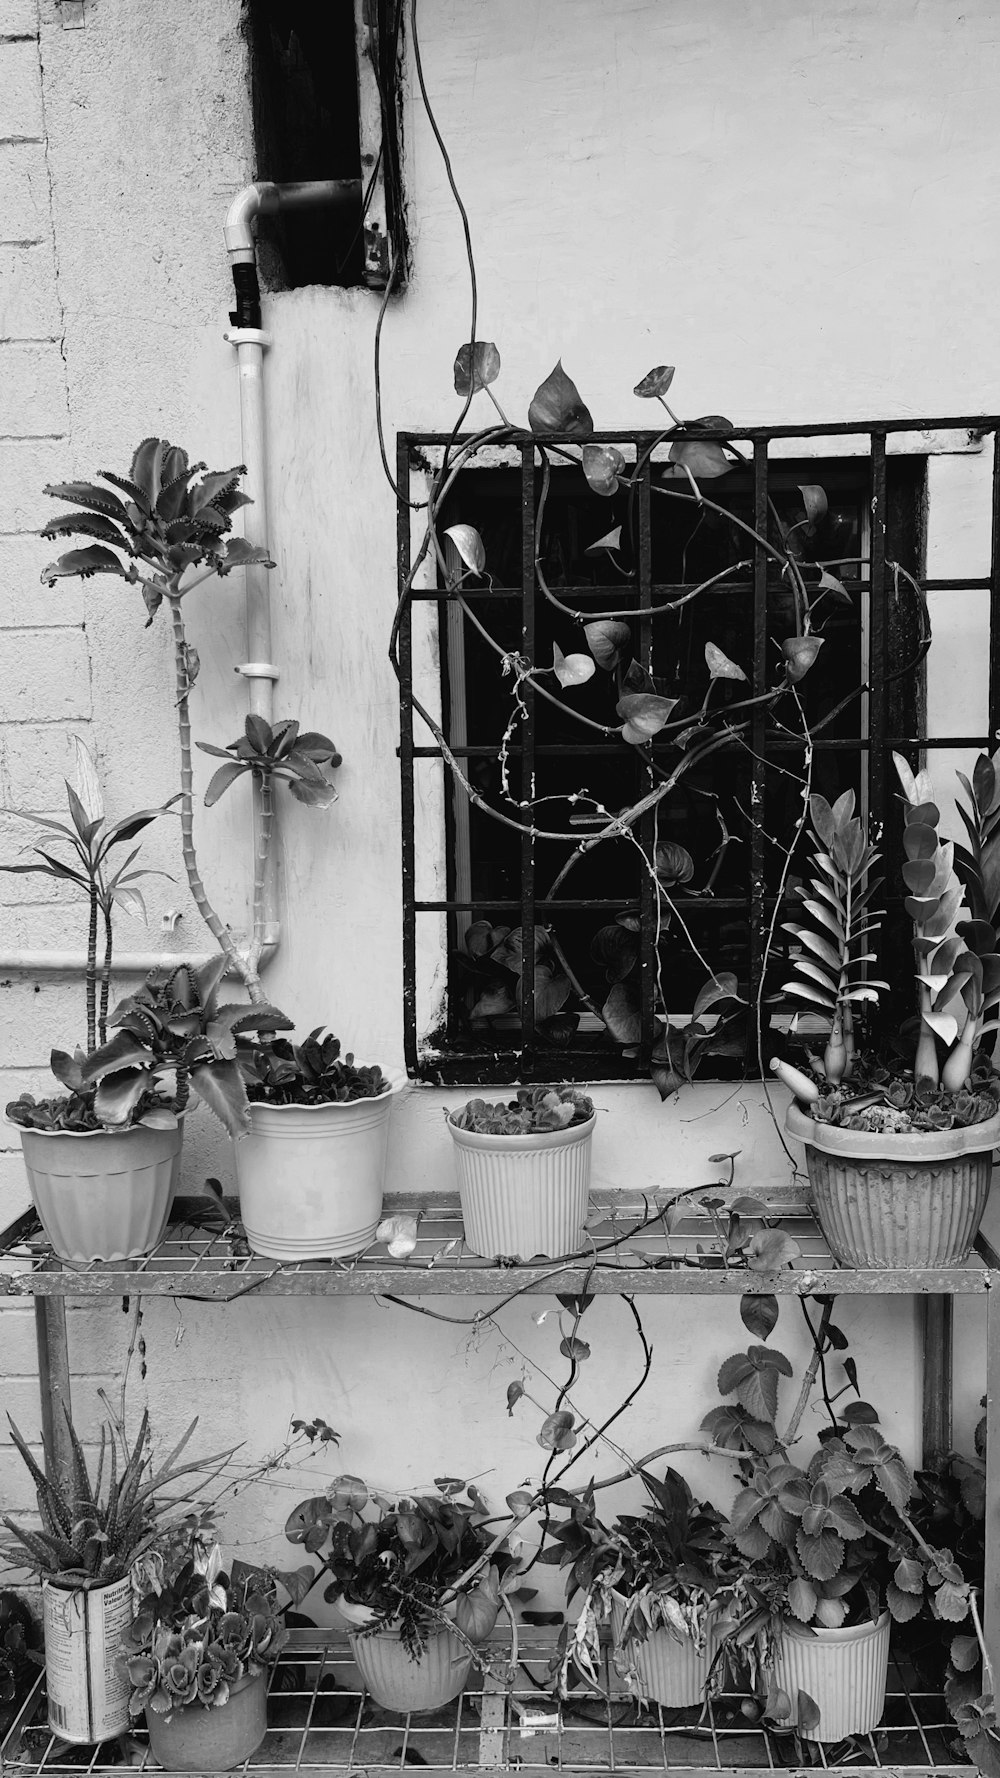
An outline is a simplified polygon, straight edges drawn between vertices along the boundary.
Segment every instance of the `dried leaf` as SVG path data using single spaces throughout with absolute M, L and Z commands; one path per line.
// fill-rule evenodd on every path
M 746 682 L 746 673 L 712 642 L 708 641 L 705 645 L 705 659 L 712 679 L 727 679 Z

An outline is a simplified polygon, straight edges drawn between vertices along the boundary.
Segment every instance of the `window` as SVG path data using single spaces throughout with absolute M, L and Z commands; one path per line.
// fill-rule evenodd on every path
M 473 525 L 485 544 L 486 571 L 449 590 L 444 577 L 416 588 L 403 632 L 404 946 L 409 1066 L 432 1080 L 645 1077 L 665 1020 L 683 1034 L 707 982 L 734 978 L 737 995 L 709 1005 L 700 1021 L 709 1038 L 689 1051 L 704 1078 L 755 1075 L 771 1022 L 787 1020 L 787 1007 L 775 1002 L 805 849 L 785 856 L 802 804 L 803 769 L 811 753 L 811 789 L 832 799 L 850 786 L 881 840 L 889 908 L 901 864 L 891 751 L 981 746 L 987 711 L 926 743 L 924 662 L 929 638 L 928 592 L 948 619 L 947 595 L 979 597 L 984 640 L 998 580 L 991 546 L 977 576 L 925 578 L 929 437 L 907 426 L 755 429 L 731 434 L 743 463 L 700 487 L 717 508 L 657 493 L 678 486 L 661 434 L 606 435 L 626 458 L 628 479 L 609 499 L 591 491 L 570 448 L 552 453 L 548 477 L 528 436 L 457 474 L 437 526 Z M 589 652 L 581 622 L 628 625 L 618 665 L 564 691 L 548 676 L 555 702 L 517 675 L 520 655 L 543 667 L 554 653 Z M 776 703 L 753 702 L 783 678 L 782 644 L 797 635 L 793 578 L 759 540 L 781 541 L 801 571 L 821 648 L 807 674 Z M 704 700 L 733 712 L 702 758 L 620 838 L 604 841 L 563 867 L 587 834 L 661 784 L 685 753 L 697 756 Z M 443 761 L 442 747 L 409 708 L 410 693 L 438 715 L 446 746 L 485 803 L 521 821 L 530 801 L 537 826 L 567 834 L 567 843 L 528 839 L 472 803 Z M 668 726 L 639 747 L 622 741 L 618 697 L 632 689 L 676 700 Z M 895 986 L 879 1016 L 898 1023 L 910 1008 L 907 923 L 885 920 L 883 957 Z M 446 440 L 408 436 L 399 441 L 400 486 L 423 495 Z M 411 521 L 401 509 L 402 580 L 408 573 Z M 955 446 L 980 458 L 980 441 L 964 430 Z M 988 540 L 996 491 L 986 491 L 983 520 Z M 522 957 L 534 952 L 533 993 Z
M 400 174 L 398 66 L 401 28 L 401 0 L 264 0 L 244 0 L 244 25 L 249 45 L 257 177 L 281 184 L 322 180 L 345 181 L 343 202 L 259 219 L 260 269 L 269 288 L 297 287 L 309 284 L 385 286 L 395 261 L 395 287 L 402 283 L 407 261 Z

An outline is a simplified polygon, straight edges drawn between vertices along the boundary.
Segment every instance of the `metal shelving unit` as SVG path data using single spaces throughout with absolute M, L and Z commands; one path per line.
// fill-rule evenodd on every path
M 417 1216 L 417 1246 L 407 1258 L 392 1260 L 381 1245 L 346 1261 L 273 1262 L 250 1253 L 234 1204 L 206 1198 L 176 1200 L 172 1224 L 155 1252 L 139 1260 L 70 1265 L 55 1258 L 32 1211 L 0 1233 L 0 1298 L 35 1300 L 43 1426 L 52 1462 L 64 1461 L 58 1405 L 69 1400 L 70 1372 L 64 1301 L 145 1295 L 227 1304 L 254 1295 L 411 1297 L 449 1294 L 489 1298 L 492 1307 L 515 1296 L 563 1293 L 728 1296 L 763 1290 L 785 1296 L 910 1294 L 922 1300 L 925 1343 L 923 1432 L 924 1456 L 951 1444 L 951 1312 L 954 1295 L 980 1296 L 985 1302 L 988 1413 L 1000 1403 L 1000 1256 L 982 1236 L 964 1266 L 913 1271 L 855 1271 L 837 1266 L 802 1196 L 789 1187 L 767 1197 L 768 1212 L 797 1242 L 801 1254 L 794 1267 L 769 1276 L 721 1262 L 713 1250 L 710 1219 L 696 1208 L 667 1235 L 657 1215 L 672 1194 L 593 1193 L 587 1248 L 578 1256 L 527 1264 L 481 1259 L 468 1251 L 455 1194 L 388 1195 L 385 1212 Z M 607 1671 L 607 1699 L 580 1697 L 555 1708 L 541 1690 L 548 1659 L 544 1633 L 528 1631 L 512 1669 L 509 1645 L 492 1646 L 487 1670 L 445 1712 L 412 1718 L 385 1712 L 362 1692 L 346 1646 L 329 1632 L 296 1631 L 273 1674 L 268 1735 L 249 1765 L 253 1774 L 322 1771 L 358 1778 L 384 1778 L 412 1763 L 451 1773 L 500 1771 L 623 1772 L 634 1778 L 667 1771 L 678 1778 L 784 1770 L 794 1763 L 791 1741 L 746 1720 L 740 1698 L 721 1698 L 701 1711 L 643 1710 L 628 1698 L 612 1668 Z M 845 1763 L 863 1772 L 967 1774 L 971 1768 L 955 1754 L 956 1733 L 940 1698 L 917 1687 L 913 1676 L 894 1670 L 883 1726 L 841 1750 L 817 1748 L 816 1764 Z M 101 1749 L 69 1749 L 33 1723 L 42 1696 L 40 1680 L 0 1747 L 0 1778 L 119 1771 L 124 1764 L 155 1770 L 143 1733 Z M 1000 1575 L 995 1520 L 1000 1507 L 1000 1439 L 988 1446 L 985 1615 L 988 1640 L 995 1651 L 1000 1620 Z

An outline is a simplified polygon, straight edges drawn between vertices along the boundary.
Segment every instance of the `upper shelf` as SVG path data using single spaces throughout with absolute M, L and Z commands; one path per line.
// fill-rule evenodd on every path
M 273 1261 L 250 1254 L 234 1202 L 222 1207 L 209 1197 L 177 1199 L 165 1240 L 147 1258 L 73 1265 L 55 1258 L 32 1211 L 0 1233 L 0 1297 L 63 1295 L 81 1298 L 143 1294 L 228 1302 L 253 1294 L 300 1296 L 389 1294 L 399 1296 L 455 1294 L 508 1298 L 520 1294 L 575 1293 L 669 1295 L 733 1295 L 764 1291 L 785 1294 L 980 1294 L 988 1291 L 1000 1257 L 981 1236 L 975 1252 L 963 1266 L 907 1270 L 855 1270 L 838 1267 L 806 1204 L 788 1194 L 776 1193 L 770 1209 L 801 1250 L 795 1266 L 771 1275 L 720 1262 L 708 1213 L 690 1214 L 668 1235 L 657 1215 L 672 1194 L 593 1193 L 587 1249 L 578 1256 L 521 1263 L 481 1259 L 467 1249 L 458 1201 L 454 1194 L 390 1194 L 384 1211 L 418 1216 L 416 1249 L 404 1259 L 391 1259 L 382 1243 L 349 1260 Z

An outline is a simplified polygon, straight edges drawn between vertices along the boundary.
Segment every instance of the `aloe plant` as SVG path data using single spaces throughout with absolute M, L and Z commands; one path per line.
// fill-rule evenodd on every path
M 782 989 L 829 1015 L 831 1025 L 822 1061 L 826 1078 L 833 1087 L 851 1076 L 855 1051 L 854 1007 L 862 1002 L 877 1002 L 879 993 L 889 985 L 866 974 L 877 955 L 867 947 L 881 925 L 881 916 L 872 911 L 871 902 L 881 882 L 870 875 L 880 856 L 867 840 L 861 820 L 855 814 L 855 795 L 849 788 L 831 805 L 822 795 L 812 795 L 809 804 L 812 833 L 817 846 L 811 860 L 817 874 L 799 892 L 813 925 L 784 922 L 784 928 L 804 948 L 791 959 L 796 974 Z

